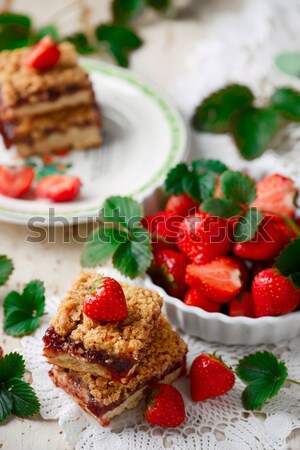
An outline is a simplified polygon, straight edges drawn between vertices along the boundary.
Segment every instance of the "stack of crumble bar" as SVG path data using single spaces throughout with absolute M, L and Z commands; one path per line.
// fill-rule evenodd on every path
M 26 48 L 10 51 L 4 51 L 0 53 L 0 98 L 1 132 L 6 148 L 15 145 L 20 156 L 25 158 L 34 155 L 43 155 L 67 148 L 83 149 L 100 146 L 102 141 L 101 132 L 101 118 L 95 101 L 95 97 L 90 79 L 86 71 L 78 65 L 77 54 L 72 44 L 66 42 L 58 45 L 60 56 L 58 62 L 50 69 L 42 71 L 24 66 L 23 61 L 31 48 Z
M 110 419 L 127 409 L 134 408 L 145 396 L 152 384 L 159 382 L 171 383 L 184 373 L 187 346 L 176 333 L 161 312 L 162 298 L 154 291 L 122 283 L 128 309 L 128 318 L 122 322 L 116 323 L 100 324 L 88 318 L 83 312 L 83 300 L 102 275 L 83 271 L 60 305 L 58 311 L 44 337 L 44 355 L 53 366 L 49 373 L 55 384 L 69 394 L 83 409 L 96 418 L 102 426 L 109 424 Z

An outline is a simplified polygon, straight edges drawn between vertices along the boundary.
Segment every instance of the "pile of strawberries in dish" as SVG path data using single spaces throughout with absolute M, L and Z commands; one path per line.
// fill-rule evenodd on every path
M 270 174 L 256 183 L 244 173 L 228 170 L 221 162 L 200 160 L 192 163 L 192 170 L 185 164 L 178 165 L 169 173 L 165 185 L 167 193 L 171 194 L 168 199 L 165 210 L 144 218 L 143 224 L 149 231 L 152 238 L 153 260 L 149 273 L 155 283 L 164 288 L 169 295 L 181 299 L 186 305 L 195 306 L 209 312 L 221 312 L 232 317 L 243 316 L 254 318 L 265 316 L 279 316 L 296 310 L 300 304 L 299 272 L 294 267 L 299 243 L 300 223 L 296 218 L 295 201 L 297 190 L 292 179 L 276 174 Z

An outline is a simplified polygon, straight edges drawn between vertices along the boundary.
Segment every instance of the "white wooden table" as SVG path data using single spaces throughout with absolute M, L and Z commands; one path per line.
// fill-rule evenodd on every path
M 47 295 L 57 294 L 62 296 L 76 275 L 80 268 L 79 260 L 81 251 L 81 245 L 74 243 L 64 244 L 62 229 L 57 229 L 55 244 L 33 244 L 26 242 L 28 231 L 25 226 L 0 223 L 0 253 L 8 255 L 14 259 L 15 270 L 7 285 L 0 291 L 0 301 L 1 305 L 7 292 L 13 289 L 19 289 L 32 278 L 38 278 L 44 281 L 47 289 Z M 181 17 L 179 21 L 157 20 L 150 18 L 148 23 L 143 26 L 141 31 L 146 43 L 132 58 L 131 68 L 145 74 L 151 78 L 158 84 L 167 89 L 175 78 L 185 73 L 188 69 L 188 65 L 180 55 L 184 55 L 193 48 L 194 43 L 204 37 L 202 28 L 198 24 L 197 16 L 204 12 L 195 6 L 191 6 L 195 11 L 187 17 Z M 45 450 L 70 450 L 69 446 L 65 443 L 56 421 L 44 421 L 39 417 L 25 420 L 14 418 L 0 428 L 0 448 L 7 450 L 37 450 L 41 448 Z M 18 0 L 13 3 L 13 8 L 32 15 L 37 24 L 43 25 L 49 21 L 61 7 L 70 3 L 66 0 L 52 0 L 48 2 L 37 0 Z M 68 33 L 76 29 L 79 9 L 70 11 L 67 7 L 65 14 L 60 14 L 59 22 Z M 98 1 L 90 0 L 86 3 L 97 4 L 97 8 L 93 13 L 93 21 L 106 20 L 109 15 L 108 0 Z M 0 344 L 7 352 L 20 348 L 19 340 L 3 334 L 1 325 L 0 334 Z M 300 450 L 300 431 L 296 430 L 289 439 L 290 450 Z M 195 1 L 195 4 L 203 3 L 203 8 L 216 9 L 216 14 L 220 14 L 222 7 L 215 0 L 207 3 Z M 234 6 L 234 1 L 230 0 L 219 2 L 229 8 Z M 0 307 L 0 325 L 2 322 L 2 307 Z M 0 7 L 4 2 L 0 0 Z

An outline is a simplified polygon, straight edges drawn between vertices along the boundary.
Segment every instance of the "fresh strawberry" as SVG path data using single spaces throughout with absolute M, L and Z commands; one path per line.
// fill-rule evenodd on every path
M 167 242 L 165 240 L 158 238 L 154 238 L 151 242 L 152 252 L 155 253 L 159 252 L 161 250 L 168 249 L 176 251 L 178 251 L 178 248 L 176 244 Z
M 273 174 L 266 177 L 256 184 L 257 193 L 257 197 L 252 206 L 254 206 L 263 211 L 291 217 L 294 217 L 295 213 L 295 206 L 294 201 L 297 190 L 292 179 L 277 174 Z
M 181 394 L 175 387 L 161 383 L 156 385 L 150 393 L 147 399 L 147 406 L 145 414 L 145 418 L 150 424 L 162 427 L 169 427 L 173 428 L 177 427 L 183 423 L 185 419 L 185 408 L 183 399 Z
M 224 363 L 221 358 L 218 358 L 214 355 L 204 353 L 200 355 L 193 361 L 190 372 L 191 390 L 191 396 L 193 401 L 201 401 L 227 393 L 233 386 L 235 382 L 235 377 L 233 371 L 226 365 Z
M 247 291 L 243 291 L 245 292 L 242 292 L 234 299 L 229 303 L 229 316 L 233 317 L 242 316 L 254 318 L 255 317 L 254 306 L 253 298 L 251 293 Z
M 56 64 L 60 57 L 60 51 L 58 47 L 55 43 L 50 36 L 46 36 L 31 48 L 25 57 L 23 61 L 24 66 L 38 70 L 44 70 L 52 68 Z
M 277 229 L 281 231 L 282 235 L 282 239 L 286 246 L 286 244 L 287 244 L 293 239 L 297 237 L 297 235 L 293 229 L 288 225 L 282 217 L 276 216 L 272 216 L 272 221 L 277 228 Z
M 179 226 L 183 219 L 183 217 L 179 215 L 174 215 L 169 213 L 165 211 L 161 211 L 156 214 L 144 217 L 142 221 L 142 225 L 149 231 L 152 236 L 152 241 L 157 242 L 158 240 L 162 240 L 168 243 L 175 243 L 178 239 L 180 229 Z
M 282 250 L 285 245 L 282 233 L 276 226 L 273 221 L 269 218 L 264 218 L 257 232 L 253 238 L 249 241 L 240 243 L 240 242 L 235 243 L 233 247 L 233 251 L 235 255 L 241 258 L 257 261 L 265 261 L 270 260 L 277 256 L 280 251 Z
M 154 262 L 150 271 L 153 281 L 164 288 L 169 295 L 179 298 L 183 297 L 188 288 L 185 282 L 185 273 L 188 262 L 188 258 L 184 255 L 176 251 L 168 249 L 163 249 L 154 254 Z
M 55 202 L 65 202 L 70 201 L 77 197 L 79 193 L 81 185 L 81 182 L 79 178 L 74 176 L 63 174 L 54 174 L 43 177 L 38 181 L 36 192 L 37 196 L 43 198 L 47 198 Z
M 0 359 L 2 357 L 4 352 L 3 351 L 2 347 L 0 347 Z
M 84 314 L 93 320 L 105 323 L 110 322 L 120 322 L 125 320 L 128 315 L 128 311 L 124 292 L 120 284 L 114 279 L 110 277 L 103 277 L 92 287 L 91 293 L 86 296 L 83 303 L 83 308 Z
M 227 221 L 218 217 L 211 216 L 203 212 L 199 212 L 184 219 L 180 227 L 181 231 L 177 244 L 179 249 L 185 254 L 194 262 L 198 264 L 204 264 L 212 260 L 216 257 L 225 255 L 229 253 L 231 249 L 231 235 L 229 230 Z
M 3 195 L 14 198 L 19 198 L 29 191 L 35 176 L 34 170 L 30 167 L 26 166 L 22 167 L 12 167 L 0 165 L 0 193 Z
M 184 298 L 184 302 L 186 305 L 199 307 L 208 312 L 220 312 L 221 310 L 221 304 L 213 301 L 204 296 L 201 290 L 194 288 L 190 288 L 187 293 L 186 293 Z
M 300 289 L 294 285 L 289 279 L 284 277 L 277 269 L 273 268 L 261 271 L 254 279 L 252 285 L 252 293 L 254 301 L 255 311 L 256 317 L 269 316 L 276 316 L 285 314 L 294 311 L 299 305 L 300 293 Z
M 188 215 L 197 211 L 199 207 L 199 203 L 198 203 L 186 194 L 185 193 L 183 194 L 177 195 L 173 195 L 169 198 L 165 208 L 166 212 L 184 217 Z
M 209 299 L 219 303 L 225 303 L 236 297 L 242 289 L 241 272 L 238 263 L 229 257 L 218 257 L 206 264 L 201 265 L 193 264 L 187 265 L 185 282 L 190 286 L 198 289 Z

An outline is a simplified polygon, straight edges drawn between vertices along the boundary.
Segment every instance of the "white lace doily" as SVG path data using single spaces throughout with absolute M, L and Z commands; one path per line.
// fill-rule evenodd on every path
M 163 450 L 169 448 L 173 450 L 286 450 L 286 439 L 294 428 L 300 428 L 300 388 L 294 385 L 285 388 L 263 408 L 263 413 L 256 414 L 244 410 L 241 403 L 241 395 L 244 385 L 237 379 L 234 388 L 224 396 L 203 402 L 192 402 L 189 393 L 189 381 L 185 376 L 175 383 L 183 395 L 186 407 L 186 419 L 183 425 L 173 430 L 150 426 L 143 418 L 143 404 L 139 405 L 136 409 L 127 412 L 112 420 L 111 425 L 103 428 L 60 389 L 55 387 L 48 375 L 49 366 L 42 355 L 42 337 L 51 317 L 55 314 L 59 302 L 57 298 L 49 298 L 46 304 L 47 313 L 43 319 L 43 324 L 33 336 L 27 336 L 22 339 L 22 353 L 25 357 L 27 369 L 32 373 L 32 384 L 41 402 L 41 414 L 44 419 L 57 419 L 67 441 L 77 450 Z M 281 358 L 286 361 L 290 378 L 299 378 L 300 368 L 300 337 L 275 349 L 271 346 L 251 347 L 227 347 L 209 343 L 182 335 L 189 347 L 188 360 L 188 369 L 196 356 L 200 353 L 218 351 L 229 365 L 236 366 L 238 359 L 259 349 L 271 349 Z M 125 280 L 114 269 L 100 269 L 104 274 Z M 136 284 L 143 285 L 141 277 Z

